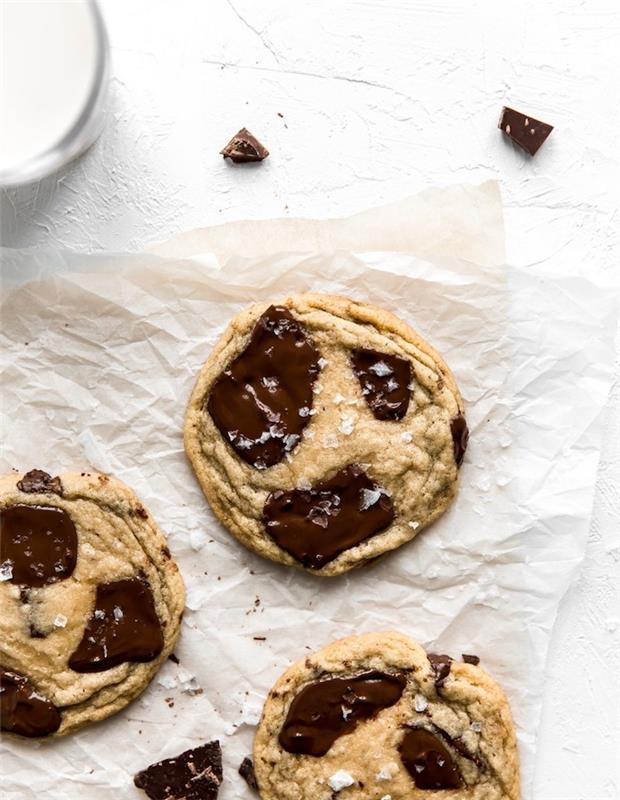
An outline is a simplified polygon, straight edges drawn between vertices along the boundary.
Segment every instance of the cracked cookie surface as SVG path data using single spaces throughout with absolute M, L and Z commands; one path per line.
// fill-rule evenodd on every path
M 249 307 L 232 320 L 200 372 L 189 403 L 185 424 L 185 449 L 208 501 L 221 522 L 240 542 L 266 558 L 322 575 L 336 575 L 360 566 L 410 541 L 447 509 L 457 492 L 458 472 L 468 438 L 461 397 L 452 374 L 440 356 L 406 323 L 379 307 L 331 295 L 303 294 Z M 333 487 L 347 470 L 359 478 L 355 493 Z M 348 522 L 342 512 L 346 495 Z M 385 513 L 372 515 L 381 504 Z
M 181 576 L 160 529 L 132 491 L 116 479 L 100 473 L 66 473 L 54 478 L 37 469 L 23 475 L 16 473 L 0 476 L 0 695 L 3 730 L 28 737 L 63 735 L 117 712 L 142 692 L 173 648 L 179 632 L 185 597 Z
M 422 647 L 399 633 L 387 631 L 342 639 L 293 665 L 281 676 L 267 697 L 254 743 L 254 767 L 262 800 L 383 800 L 418 800 L 439 795 L 444 800 L 516 800 L 520 797 L 518 756 L 511 711 L 502 689 L 468 656 L 468 664 L 443 656 L 430 658 Z

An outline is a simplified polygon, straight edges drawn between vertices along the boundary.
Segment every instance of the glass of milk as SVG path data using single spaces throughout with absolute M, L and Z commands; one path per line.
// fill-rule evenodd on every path
M 107 88 L 109 53 L 104 23 L 95 0 L 0 0 L 0 186 L 13 186 L 37 180 L 58 170 L 84 151 L 95 141 L 103 126 L 103 104 Z

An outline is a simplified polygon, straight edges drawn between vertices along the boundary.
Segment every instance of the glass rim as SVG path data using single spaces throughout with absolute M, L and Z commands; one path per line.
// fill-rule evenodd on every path
M 104 21 L 97 0 L 86 0 L 92 15 L 95 29 L 97 52 L 97 60 L 90 94 L 81 112 L 71 127 L 59 140 L 44 151 L 14 166 L 0 171 L 0 187 L 9 187 L 32 183 L 56 172 L 76 158 L 93 144 L 103 127 L 102 108 L 107 93 L 109 73 L 109 41 Z

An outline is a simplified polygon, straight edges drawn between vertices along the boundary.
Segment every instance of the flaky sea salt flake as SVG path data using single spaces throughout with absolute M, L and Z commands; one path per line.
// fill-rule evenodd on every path
M 345 788 L 353 785 L 355 781 L 353 777 L 347 772 L 341 769 L 331 775 L 328 781 L 329 785 L 333 791 L 338 792 Z

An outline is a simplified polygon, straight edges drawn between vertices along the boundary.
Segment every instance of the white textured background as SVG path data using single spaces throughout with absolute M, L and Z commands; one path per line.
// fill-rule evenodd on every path
M 0 194 L 0 238 L 6 246 L 49 245 L 85 250 L 135 250 L 188 228 L 240 218 L 275 216 L 332 216 L 352 212 L 415 192 L 424 186 L 499 178 L 505 201 L 509 263 L 522 266 L 542 262 L 549 273 L 584 270 L 613 286 L 619 269 L 620 142 L 620 0 L 521 0 L 515 4 L 486 0 L 260 0 L 101 0 L 112 43 L 113 70 L 106 128 L 99 142 L 60 178 Z M 609 413 L 609 425 L 586 561 L 577 582 L 562 604 L 546 676 L 546 701 L 540 735 L 540 768 L 536 780 L 536 800 L 614 800 L 619 797 L 620 553 L 618 514 L 620 506 L 620 393 L 617 384 Z M 504 102 L 556 125 L 556 130 L 533 161 L 504 141 L 495 126 Z M 244 124 L 270 148 L 272 156 L 262 165 L 236 168 L 223 161 L 217 151 Z

